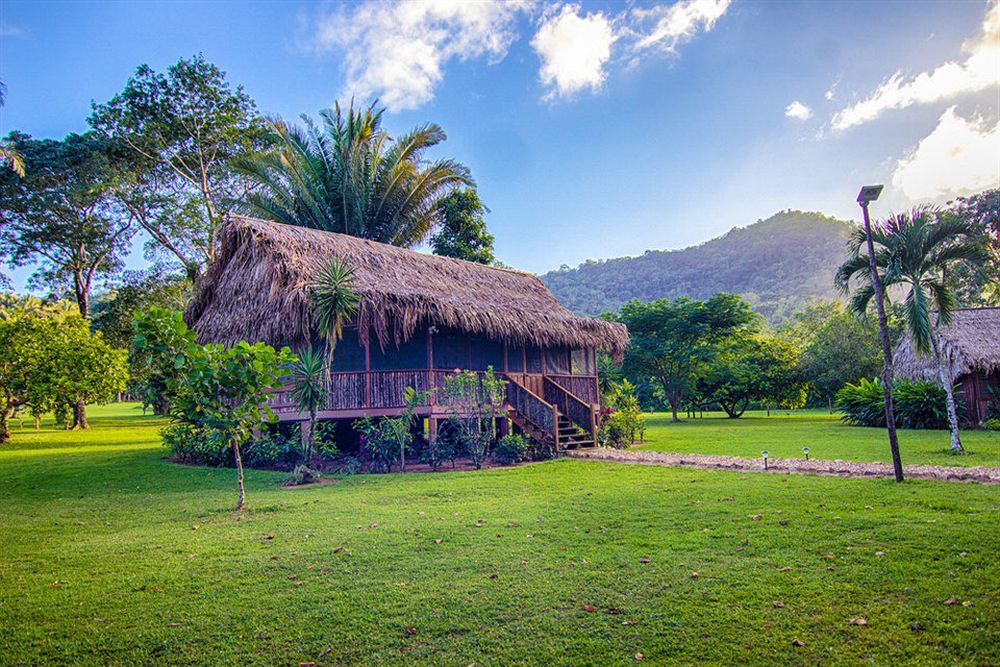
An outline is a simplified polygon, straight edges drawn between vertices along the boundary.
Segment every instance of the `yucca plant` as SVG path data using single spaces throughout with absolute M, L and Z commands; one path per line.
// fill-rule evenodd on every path
M 312 307 L 315 326 L 320 337 L 326 341 L 325 350 L 325 369 L 328 377 L 336 345 L 342 337 L 344 327 L 359 311 L 361 299 L 355 288 L 356 277 L 354 271 L 346 264 L 337 258 L 333 258 L 319 269 L 309 288 L 309 295 Z
M 953 381 L 942 358 L 937 329 L 951 323 L 957 305 L 956 298 L 946 279 L 947 270 L 958 262 L 984 262 L 989 255 L 978 239 L 977 231 L 971 222 L 957 216 L 945 215 L 930 207 L 918 207 L 907 213 L 895 214 L 871 228 L 875 262 L 887 292 L 894 287 L 905 291 L 904 318 L 908 333 L 918 354 L 932 354 L 938 369 L 940 383 L 946 395 L 947 414 L 951 432 L 951 450 L 955 453 L 963 452 L 959 431 L 958 414 L 952 388 Z M 867 242 L 864 231 L 858 228 L 851 237 L 852 256 L 838 269 L 836 283 L 847 292 L 851 281 L 860 277 L 859 285 L 851 298 L 851 308 L 857 315 L 864 315 L 874 295 L 870 280 L 869 258 L 860 252 Z
M 274 221 L 353 235 L 408 248 L 425 239 L 435 220 L 438 200 L 456 187 L 475 185 L 468 168 L 454 160 L 444 159 L 431 162 L 424 159 L 425 152 L 446 139 L 444 131 L 436 124 L 424 124 L 395 139 L 389 136 L 381 126 L 384 110 L 373 104 L 365 109 L 354 110 L 353 102 L 344 114 L 339 104 L 320 113 L 321 125 L 303 114 L 301 128 L 279 119 L 271 121 L 271 128 L 278 148 L 271 152 L 246 158 L 236 163 L 237 170 L 255 182 L 259 188 L 234 205 L 246 213 Z
M 289 365 L 292 382 L 291 396 L 300 411 L 309 414 L 309 435 L 303 434 L 303 451 L 306 464 L 310 462 L 312 454 L 312 445 L 316 438 L 316 429 L 317 413 L 325 405 L 328 393 L 326 355 L 308 346 L 297 353 L 297 359 Z

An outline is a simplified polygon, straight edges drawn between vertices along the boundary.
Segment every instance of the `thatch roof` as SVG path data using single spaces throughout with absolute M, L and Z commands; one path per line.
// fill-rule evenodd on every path
M 432 255 L 345 235 L 232 215 L 221 229 L 219 256 L 202 278 L 184 317 L 202 341 L 229 344 L 242 340 L 297 346 L 310 339 L 311 321 L 307 287 L 318 266 L 337 256 L 356 274 L 356 288 L 362 300 L 357 322 L 363 343 L 367 344 L 371 331 L 383 347 L 409 339 L 419 326 L 447 326 L 495 339 L 546 346 L 594 347 L 621 356 L 629 339 L 625 326 L 577 316 L 561 305 L 536 275 Z
M 1000 307 L 959 309 L 955 311 L 952 323 L 938 332 L 942 354 L 952 381 L 970 373 L 991 373 L 1000 369 Z M 938 372 L 932 355 L 918 356 L 908 336 L 904 336 L 897 346 L 894 355 L 896 376 L 908 379 L 927 379 L 938 382 Z

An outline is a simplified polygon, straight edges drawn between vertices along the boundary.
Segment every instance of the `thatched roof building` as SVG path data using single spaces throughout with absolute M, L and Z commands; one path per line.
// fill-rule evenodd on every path
M 312 330 L 307 288 L 319 265 L 336 256 L 349 265 L 356 274 L 356 288 L 363 300 L 358 318 L 359 336 L 367 346 L 372 332 L 382 348 L 408 340 L 421 325 L 446 326 L 494 339 L 543 347 L 561 346 L 606 350 L 620 357 L 629 339 L 624 326 L 577 316 L 562 306 L 535 275 L 417 252 L 355 237 L 232 215 L 222 229 L 220 254 L 201 281 L 184 317 L 202 340 L 229 344 L 242 340 L 297 346 L 309 339 Z
M 954 314 L 953 323 L 940 331 L 941 350 L 951 377 L 957 379 L 965 375 L 976 373 L 988 375 L 1000 369 L 1000 307 L 958 309 Z M 905 335 L 896 347 L 894 358 L 896 375 L 906 379 L 919 379 L 938 380 L 938 371 L 932 355 L 918 356 L 910 338 Z
M 961 399 L 966 405 L 966 419 L 973 423 L 981 423 L 995 410 L 1000 410 L 1000 308 L 970 308 L 956 310 L 952 323 L 939 332 L 941 349 L 950 381 L 961 387 Z M 938 370 L 932 355 L 918 356 L 909 337 L 904 337 L 897 346 L 894 356 L 896 376 L 912 380 L 922 379 L 940 383 Z

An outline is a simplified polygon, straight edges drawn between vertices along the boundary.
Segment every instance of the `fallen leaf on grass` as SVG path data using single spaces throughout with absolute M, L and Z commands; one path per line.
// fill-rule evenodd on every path
M 797 647 L 801 647 L 805 645 L 801 640 L 797 639 L 793 639 L 791 643 L 792 645 Z
M 183 624 L 179 622 L 173 622 L 168 624 L 168 627 L 179 627 Z
M 410 626 L 406 626 L 405 630 L 408 635 L 414 635 L 418 634 L 418 630 L 416 627 Z
M 778 567 L 777 572 L 786 572 L 791 570 L 793 569 L 789 566 L 785 566 L 780 568 L 779 569 Z
M 640 557 L 638 560 L 639 563 L 649 563 L 651 562 L 651 558 L 647 556 L 643 556 L 645 557 Z
M 337 546 L 332 549 L 333 553 L 338 553 L 343 550 L 343 547 L 341 546 Z
M 690 575 L 691 578 L 698 578 L 699 576 L 698 572 L 696 571 L 692 571 Z
M 270 560 L 271 560 L 275 561 L 280 559 L 280 556 L 278 555 L 274 555 L 270 556 Z
M 828 553 L 824 555 L 823 554 L 822 559 L 827 560 L 835 560 L 836 557 L 832 554 Z
M 408 645 L 402 645 L 404 646 L 400 646 L 399 651 L 405 653 L 411 651 L 413 647 Z
M 773 607 L 777 608 L 781 608 L 785 607 L 785 603 L 782 601 L 773 601 L 772 603 Z
M 624 620 L 626 621 L 622 621 L 622 625 L 625 626 L 632 626 L 638 624 L 638 620 Z
M 882 551 L 878 551 L 874 553 L 876 557 L 884 557 L 885 555 L 886 554 Z
M 437 544 L 441 544 L 443 541 L 443 539 L 439 538 L 437 538 L 433 541 Z
M 195 524 L 191 526 L 192 530 L 197 530 L 201 527 L 199 525 Z
M 962 604 L 963 607 L 969 607 L 973 606 L 973 602 L 971 601 L 963 601 Z
M 495 580 L 498 578 L 498 574 L 494 573 L 492 573 L 489 575 L 489 579 L 491 580 Z
M 779 525 L 784 526 L 788 525 L 789 521 L 786 519 L 782 519 L 780 520 L 779 521 Z
M 592 613 L 596 612 L 596 608 L 592 605 L 586 604 L 585 605 L 581 605 L 581 609 L 584 611 L 588 613 Z
M 754 521 L 760 521 L 762 517 L 758 514 L 753 514 L 755 515 L 750 515 L 747 517 Z
M 624 613 L 624 610 L 620 608 L 606 608 L 606 613 L 614 615 L 618 615 Z
M 849 619 L 849 623 L 853 625 L 860 626 L 866 626 L 868 623 L 866 619 L 859 617 L 853 617 Z
M 638 653 L 635 653 L 634 657 L 636 661 L 643 661 L 644 659 L 644 655 L 640 652 L 636 652 Z
M 315 667 L 315 663 L 313 662 L 300 662 L 299 664 L 298 662 L 298 667 Z
M 262 537 L 263 540 L 272 540 L 274 539 L 274 535 L 272 534 L 267 534 Z
M 959 601 L 953 597 L 951 597 L 944 601 L 943 604 L 948 605 L 953 605 L 957 603 Z

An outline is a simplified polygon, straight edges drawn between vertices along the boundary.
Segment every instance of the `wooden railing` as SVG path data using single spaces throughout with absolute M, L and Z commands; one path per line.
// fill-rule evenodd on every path
M 556 408 L 512 379 L 507 381 L 507 400 L 514 409 L 518 413 L 535 427 L 544 433 L 552 437 L 554 443 L 558 444 L 558 422 Z
M 560 385 L 546 377 L 544 381 L 544 400 L 553 405 L 574 424 L 589 434 L 593 435 L 595 430 L 595 415 L 593 405 L 584 402 Z
M 595 404 L 599 404 L 597 377 L 592 375 L 590 376 L 555 374 L 549 374 L 544 376 L 559 385 L 564 389 L 585 402 Z

